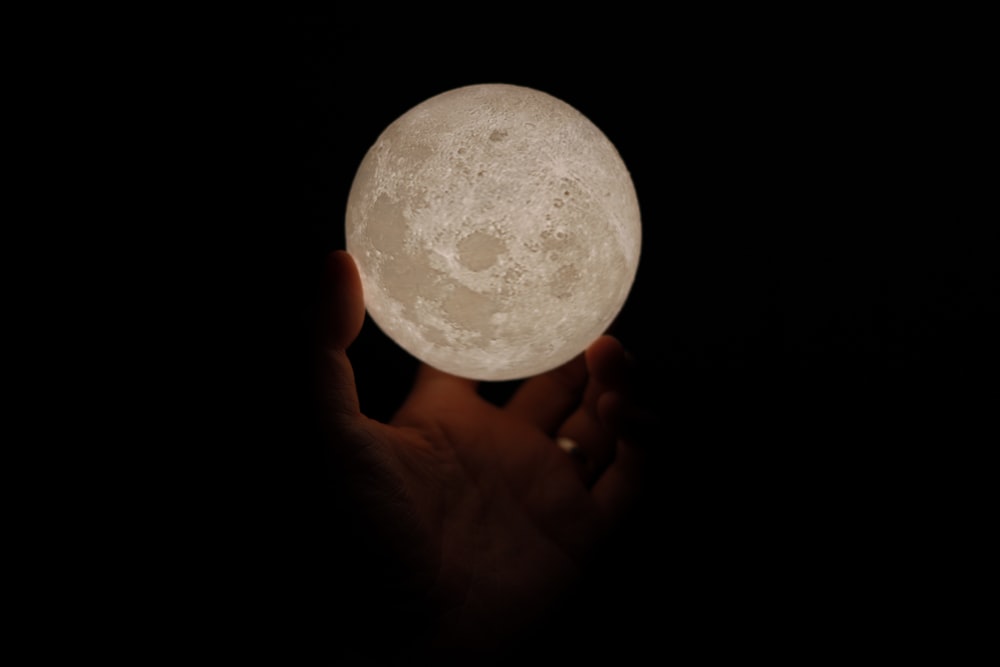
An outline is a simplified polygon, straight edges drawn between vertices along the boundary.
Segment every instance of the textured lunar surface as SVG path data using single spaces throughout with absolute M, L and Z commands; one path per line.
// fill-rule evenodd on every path
M 630 174 L 613 144 L 589 119 L 561 100 L 535 89 L 503 84 L 485 84 L 454 89 L 431 98 L 406 112 L 383 131 L 361 162 L 349 194 L 346 216 L 346 248 L 359 266 L 367 311 L 376 324 L 403 349 L 431 366 L 459 376 L 481 380 L 516 380 L 554 368 L 573 358 L 604 332 L 623 307 L 637 272 L 641 241 L 640 210 Z

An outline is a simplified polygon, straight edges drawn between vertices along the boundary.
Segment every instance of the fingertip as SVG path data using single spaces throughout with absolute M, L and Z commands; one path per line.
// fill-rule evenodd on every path
M 443 408 L 453 410 L 460 404 L 465 404 L 469 397 L 476 397 L 478 381 L 456 376 L 422 362 L 418 366 L 411 391 L 392 419 L 394 425 L 410 425 L 426 423 L 428 415 L 438 412 Z
M 588 348 L 588 354 L 593 352 L 600 351 L 611 350 L 617 348 L 623 349 L 622 343 L 619 341 L 617 337 L 611 334 L 603 334 L 596 339 Z
M 602 384 L 612 387 L 620 387 L 624 382 L 627 365 L 626 351 L 620 341 L 612 335 L 605 334 L 600 337 L 589 346 L 585 353 L 587 368 L 591 376 Z
M 360 287 L 360 278 L 356 264 L 352 256 L 346 250 L 338 249 L 329 253 L 327 257 L 327 267 L 331 280 L 341 283 L 356 282 Z
M 422 362 L 419 366 L 415 381 L 415 387 L 424 387 L 428 386 L 443 387 L 450 387 L 458 390 L 475 392 L 478 386 L 479 381 L 458 376 L 441 370 Z

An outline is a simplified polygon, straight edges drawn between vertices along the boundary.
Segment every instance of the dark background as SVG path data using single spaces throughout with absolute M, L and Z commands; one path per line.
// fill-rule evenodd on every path
M 589 117 L 615 144 L 633 175 L 643 216 L 643 250 L 634 290 L 612 329 L 643 365 L 646 401 L 665 419 L 654 460 L 663 475 L 581 596 L 571 600 L 562 619 L 514 654 L 625 658 L 696 651 L 698 655 L 852 655 L 867 641 L 939 649 L 952 639 L 938 615 L 961 575 L 951 561 L 967 545 L 966 516 L 983 488 L 955 483 L 981 452 L 997 364 L 995 263 L 985 234 L 993 223 L 976 205 L 987 178 L 973 160 L 981 151 L 985 99 L 977 73 L 980 44 L 959 25 L 869 15 L 853 17 L 687 16 L 674 15 L 657 32 L 634 32 L 635 20 L 575 30 L 513 28 L 499 37 L 465 28 L 400 38 L 344 16 L 282 15 L 235 21 L 221 38 L 204 82 L 205 101 L 223 101 L 204 131 L 220 162 L 206 157 L 207 187 L 224 196 L 206 236 L 222 242 L 225 261 L 212 268 L 214 295 L 200 300 L 211 322 L 211 361 L 222 370 L 216 409 L 238 455 L 221 493 L 224 522 L 248 528 L 235 534 L 238 556 L 222 558 L 219 575 L 238 579 L 221 604 L 252 610 L 253 645 L 284 629 L 299 646 L 340 645 L 373 620 L 371 634 L 391 642 L 392 624 L 379 625 L 378 601 L 365 598 L 349 543 L 315 513 L 315 443 L 309 420 L 311 349 L 324 254 L 344 246 L 343 215 L 354 170 L 385 125 L 425 98 L 461 85 L 494 81 L 532 86 L 561 98 Z M 368 321 L 350 352 L 365 413 L 387 419 L 407 391 L 416 364 Z M 507 385 L 484 390 L 503 396 Z

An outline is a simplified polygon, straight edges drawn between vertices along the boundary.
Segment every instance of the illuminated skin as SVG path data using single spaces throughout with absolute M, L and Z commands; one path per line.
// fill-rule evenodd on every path
M 361 162 L 350 193 L 346 217 L 347 249 L 356 260 L 362 278 L 368 312 L 386 334 L 418 359 L 453 374 L 480 380 L 506 380 L 526 377 L 558 366 L 575 357 L 607 329 L 627 298 L 637 270 L 641 238 L 639 207 L 631 178 L 616 149 L 602 132 L 577 110 L 546 93 L 519 86 L 494 84 L 463 87 L 437 95 L 406 112 L 383 132 Z
M 391 640 L 386 648 L 411 660 L 410 648 L 438 655 L 454 650 L 464 657 L 488 655 L 539 623 L 587 569 L 588 559 L 637 499 L 647 469 L 646 448 L 660 428 L 635 403 L 633 379 L 620 342 L 603 335 L 582 354 L 557 369 L 524 381 L 505 405 L 494 405 L 477 394 L 477 384 L 421 364 L 413 389 L 389 424 L 362 415 L 347 349 L 359 333 L 364 317 L 362 286 L 350 255 L 340 250 L 329 257 L 330 313 L 320 368 L 323 393 L 322 413 L 331 437 L 328 449 L 335 486 L 365 531 L 351 539 L 364 540 L 368 552 L 383 556 L 367 575 L 371 594 L 384 618 L 395 608 L 403 617 L 386 623 Z M 338 548 L 364 549 L 353 541 Z M 406 629 L 412 636 L 395 636 Z

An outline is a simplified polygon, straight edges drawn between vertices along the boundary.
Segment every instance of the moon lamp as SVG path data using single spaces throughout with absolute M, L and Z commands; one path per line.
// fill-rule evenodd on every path
M 494 381 L 521 379 L 555 368 L 581 353 L 608 328 L 625 303 L 636 275 L 641 247 L 640 211 L 631 176 L 614 145 L 586 116 L 562 100 L 533 88 L 504 84 L 464 86 L 435 95 L 407 111 L 384 130 L 364 156 L 349 192 L 346 215 L 346 247 L 359 268 L 368 315 L 389 338 L 420 360 L 440 370 L 465 378 Z

